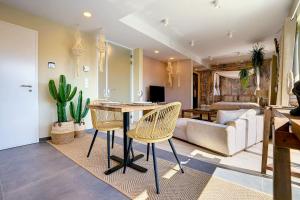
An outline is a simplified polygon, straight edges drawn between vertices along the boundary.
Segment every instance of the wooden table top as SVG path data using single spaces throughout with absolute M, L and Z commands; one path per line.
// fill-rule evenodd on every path
M 89 105 L 89 108 L 94 109 L 104 110 L 109 111 L 120 112 L 124 113 L 125 112 L 131 112 L 138 111 L 151 110 L 156 109 L 162 106 L 163 105 L 153 104 L 148 104 L 150 105 L 144 104 L 141 105 L 137 104 L 126 104 L 122 103 L 118 104 L 102 103 L 97 104 Z
M 218 111 L 216 110 L 207 108 L 203 109 L 199 108 L 194 108 L 196 109 L 185 109 L 181 111 L 185 112 L 189 112 L 202 113 L 215 113 Z

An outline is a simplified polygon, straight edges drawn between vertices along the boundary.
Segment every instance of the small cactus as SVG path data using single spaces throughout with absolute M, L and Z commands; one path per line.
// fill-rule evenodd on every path
M 75 106 L 73 102 L 70 102 L 70 107 L 69 105 L 71 117 L 73 118 L 75 123 L 82 123 L 82 119 L 87 115 L 89 109 L 88 105 L 90 104 L 90 100 L 88 97 L 85 103 L 84 107 L 83 108 L 82 101 L 82 91 L 79 92 L 79 93 L 77 105 L 76 112 L 75 110 Z
M 59 82 L 59 86 L 57 91 L 54 80 L 50 80 L 48 85 L 50 94 L 53 98 L 55 101 L 56 99 L 58 121 L 59 123 L 63 122 L 67 122 L 66 108 L 67 102 L 72 100 L 76 93 L 77 89 L 77 87 L 74 87 L 72 91 L 71 84 L 66 84 L 66 79 L 64 75 L 60 75 Z

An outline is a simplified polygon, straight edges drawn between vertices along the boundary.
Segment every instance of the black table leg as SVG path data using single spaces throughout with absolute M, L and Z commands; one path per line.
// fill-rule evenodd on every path
M 113 160 L 118 162 L 119 163 L 117 166 L 113 167 L 108 170 L 104 172 L 107 176 L 108 175 L 124 167 L 124 161 L 127 154 L 128 145 L 128 141 L 127 132 L 130 128 L 130 117 L 129 112 L 124 112 L 123 115 L 123 127 L 124 131 L 123 138 L 123 158 L 117 157 L 119 156 L 113 156 L 109 157 Z M 130 159 L 130 160 L 127 166 L 138 171 L 145 173 L 147 170 L 147 169 L 138 165 L 133 163 L 135 161 L 142 158 L 145 155 L 141 154 Z

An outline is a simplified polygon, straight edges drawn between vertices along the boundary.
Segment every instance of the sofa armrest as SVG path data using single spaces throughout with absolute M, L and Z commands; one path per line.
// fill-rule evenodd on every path
M 186 133 L 187 122 L 191 119 L 187 118 L 178 118 L 176 124 L 175 131 L 174 129 L 173 137 L 178 138 L 183 140 L 187 140 Z
M 232 155 L 236 153 L 235 142 L 235 128 L 234 126 L 230 126 L 203 121 L 199 120 L 195 121 L 194 120 L 192 121 L 188 121 L 187 124 L 187 137 L 188 141 L 195 144 L 212 150 L 226 155 Z
M 228 122 L 227 125 L 235 127 L 235 151 L 240 151 L 246 148 L 246 144 L 247 144 L 246 140 L 247 136 L 247 120 L 245 119 L 239 118 L 234 121 Z

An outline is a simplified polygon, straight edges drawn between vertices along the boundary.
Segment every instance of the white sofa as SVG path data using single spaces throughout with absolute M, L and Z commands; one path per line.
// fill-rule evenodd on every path
M 248 110 L 244 109 L 232 111 L 219 110 L 217 116 L 217 122 L 209 122 L 205 121 L 186 118 L 182 118 L 178 119 L 174 133 L 174 137 L 178 138 L 225 155 L 230 156 L 251 146 L 261 141 L 263 134 L 263 115 L 260 115 L 258 111 L 251 109 Z

